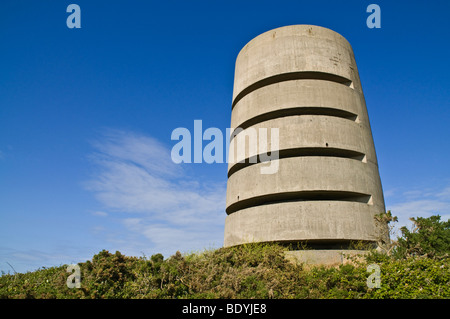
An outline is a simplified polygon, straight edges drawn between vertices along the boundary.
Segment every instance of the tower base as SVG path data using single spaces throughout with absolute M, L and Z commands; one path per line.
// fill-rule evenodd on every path
M 286 258 L 292 262 L 297 263 L 302 263 L 306 266 L 318 266 L 320 265 L 333 267 L 345 264 L 349 264 L 358 259 L 362 258 L 369 251 L 365 250 L 334 249 L 329 249 L 319 250 L 313 249 L 311 250 L 296 250 L 286 251 L 285 254 Z

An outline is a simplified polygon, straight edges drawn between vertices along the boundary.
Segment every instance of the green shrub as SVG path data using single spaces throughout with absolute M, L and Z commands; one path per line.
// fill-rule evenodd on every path
M 127 296 L 123 292 L 125 284 L 136 279 L 136 275 L 132 270 L 133 263 L 135 258 L 126 257 L 119 252 L 112 254 L 105 250 L 103 250 L 93 257 L 92 261 L 88 261 L 80 266 L 82 271 L 83 285 L 83 291 L 86 297 L 95 298 L 122 298 Z
M 420 217 L 416 218 L 411 218 L 415 226 L 412 232 L 405 227 L 401 228 L 402 235 L 398 240 L 394 255 L 398 258 L 402 258 L 412 256 L 418 256 L 427 255 L 428 257 L 432 257 L 448 255 L 450 251 L 450 220 L 446 221 L 441 221 L 439 215 L 435 215 L 427 218 Z
M 379 264 L 381 271 L 381 287 L 378 289 L 369 289 L 363 298 L 399 298 L 403 299 L 420 298 L 450 298 L 450 268 L 449 270 L 450 259 L 446 257 L 442 259 L 437 259 L 422 257 L 411 257 L 411 258 L 396 260 L 391 258 Z

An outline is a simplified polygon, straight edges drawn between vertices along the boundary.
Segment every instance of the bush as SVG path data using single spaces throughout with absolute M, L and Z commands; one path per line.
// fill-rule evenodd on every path
M 381 287 L 378 289 L 369 289 L 363 298 L 399 298 L 403 299 L 420 298 L 450 298 L 450 279 L 449 258 L 437 259 L 422 257 L 413 257 L 405 259 L 397 260 L 390 258 L 378 264 L 381 270 Z
M 112 254 L 105 250 L 103 250 L 94 256 L 92 260 L 81 265 L 83 282 L 83 291 L 86 297 L 95 298 L 121 298 L 126 297 L 124 291 L 125 283 L 136 280 L 136 274 L 132 271 L 133 267 L 134 258 L 126 257 L 119 252 Z
M 403 258 L 411 256 L 421 256 L 425 255 L 431 258 L 448 255 L 450 251 L 450 220 L 445 222 L 440 220 L 440 215 L 435 215 L 427 218 L 420 217 L 416 218 L 411 218 L 415 226 L 412 232 L 405 227 L 401 227 L 402 236 L 398 239 L 397 246 L 393 255 L 398 258 Z

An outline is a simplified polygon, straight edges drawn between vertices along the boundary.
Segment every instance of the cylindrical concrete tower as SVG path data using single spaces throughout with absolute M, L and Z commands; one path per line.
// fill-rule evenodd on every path
M 261 167 L 269 165 L 257 158 L 266 148 L 246 143 L 245 156 L 229 158 L 224 246 L 231 246 L 251 242 L 307 243 L 309 247 L 320 249 L 347 248 L 352 241 L 375 242 L 379 234 L 373 215 L 386 212 L 373 140 L 364 98 L 352 48 L 346 39 L 334 31 L 322 27 L 306 25 L 295 25 L 275 29 L 264 33 L 250 41 L 240 52 L 236 62 L 232 109 L 231 128 L 243 128 L 231 141 L 251 130 L 262 133 L 261 128 L 266 128 L 269 142 L 271 129 L 278 128 L 279 136 L 278 143 L 269 143 L 268 151 L 278 151 L 277 172 L 270 174 L 261 174 Z M 235 163 L 245 157 L 245 163 Z

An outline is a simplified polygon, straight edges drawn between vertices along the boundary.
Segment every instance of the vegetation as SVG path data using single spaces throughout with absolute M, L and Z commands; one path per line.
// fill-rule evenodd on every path
M 402 235 L 392 243 L 384 242 L 380 249 L 372 251 L 362 259 L 337 267 L 308 267 L 290 262 L 285 258 L 285 247 L 275 244 L 251 244 L 182 255 L 178 252 L 166 260 L 160 253 L 149 257 L 126 257 L 119 252 L 113 253 L 104 250 L 95 255 L 91 260 L 79 264 L 81 272 L 81 288 L 68 288 L 66 284 L 69 275 L 66 271 L 67 265 L 43 269 L 23 274 L 3 274 L 0 278 L 0 298 L 265 298 L 450 298 L 450 273 L 449 269 L 450 233 L 450 221 L 442 222 L 439 215 L 425 218 L 412 219 L 415 225 L 413 231 L 401 227 Z M 368 288 L 367 279 L 370 274 L 367 270 L 368 264 L 377 264 L 381 271 L 381 288 Z M 396 219 L 389 212 L 378 218 L 388 224 Z

